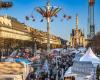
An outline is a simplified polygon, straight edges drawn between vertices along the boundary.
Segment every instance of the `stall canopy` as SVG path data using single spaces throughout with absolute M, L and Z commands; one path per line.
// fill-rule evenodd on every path
M 88 61 L 94 63 L 92 64 L 96 63 L 99 63 L 100 65 L 100 60 L 93 52 L 91 48 L 88 48 L 88 49 L 84 55 L 80 58 L 80 61 Z

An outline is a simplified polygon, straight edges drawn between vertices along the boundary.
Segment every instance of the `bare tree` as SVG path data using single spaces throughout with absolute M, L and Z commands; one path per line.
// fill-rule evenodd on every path
M 93 49 L 94 49 L 96 53 L 100 55 L 100 31 L 98 32 L 97 33 L 93 38 L 92 41 Z

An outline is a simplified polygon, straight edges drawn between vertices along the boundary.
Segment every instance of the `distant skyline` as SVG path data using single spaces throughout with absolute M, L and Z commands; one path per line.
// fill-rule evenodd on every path
M 53 18 L 54 20 L 55 21 L 51 22 L 51 34 L 53 34 L 59 37 L 61 37 L 65 39 L 69 40 L 71 31 L 74 27 L 75 29 L 76 24 L 75 17 L 76 19 L 76 14 L 78 14 L 79 18 L 79 28 L 84 29 L 85 35 L 87 35 L 88 19 L 88 0 L 51 0 L 51 5 L 55 6 L 59 6 L 63 9 L 58 13 L 58 18 Z M 11 0 L 9 1 L 13 1 L 13 7 L 8 9 L 1 9 L 0 11 L 0 15 L 5 15 L 5 14 L 9 15 L 18 19 L 18 21 L 19 21 L 33 27 L 34 28 L 39 29 L 37 30 L 47 31 L 46 19 L 45 21 L 41 23 L 40 21 L 42 18 L 40 14 L 35 11 L 35 7 L 41 6 L 41 7 L 45 6 L 45 5 L 47 1 L 48 0 Z M 95 4 L 94 10 L 95 12 L 95 19 L 94 17 L 95 22 L 96 32 L 100 31 L 100 0 L 94 0 L 96 1 Z M 36 19 L 36 21 L 34 22 L 30 21 L 26 21 L 25 18 L 25 16 L 31 16 L 32 12 L 33 14 Z M 62 23 L 61 21 L 63 14 L 69 15 L 72 16 L 72 19 L 68 21 L 66 20 L 65 19 Z M 10 0 L 6 0 L 8 1 Z

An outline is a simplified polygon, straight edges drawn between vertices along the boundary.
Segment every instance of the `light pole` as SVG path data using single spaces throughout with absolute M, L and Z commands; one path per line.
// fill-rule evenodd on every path
M 48 0 L 47 5 L 46 4 L 45 8 L 37 7 L 36 10 L 38 12 L 44 17 L 46 18 L 47 22 L 47 52 L 50 53 L 50 25 L 51 19 L 52 17 L 57 15 L 57 13 L 62 9 L 58 7 L 54 7 L 50 5 L 50 0 Z
M 58 58 L 56 56 L 56 80 L 58 80 Z
M 34 55 L 35 57 L 37 52 L 35 51 L 37 51 L 37 47 L 36 38 L 34 38 L 34 43 L 35 41 L 34 46 Z

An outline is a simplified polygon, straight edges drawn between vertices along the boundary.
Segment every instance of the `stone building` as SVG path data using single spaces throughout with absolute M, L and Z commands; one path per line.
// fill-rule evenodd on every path
M 79 46 L 81 46 L 85 47 L 86 45 L 85 38 L 84 34 L 81 29 L 78 28 L 78 15 L 76 15 L 76 28 L 71 30 L 73 31 L 72 32 L 70 36 L 70 45 L 71 47 L 75 47 L 75 48 Z
M 17 47 L 34 47 L 35 42 L 39 48 L 45 48 L 46 50 L 47 40 L 47 32 L 45 32 L 38 30 L 26 25 L 25 24 L 18 21 L 17 19 L 10 16 L 4 15 L 6 16 L 0 16 L 0 52 L 6 52 L 6 53 L 11 49 L 13 49 Z M 53 35 L 51 35 L 50 44 L 51 42 L 51 48 L 55 48 L 61 45 L 61 42 L 59 38 Z

